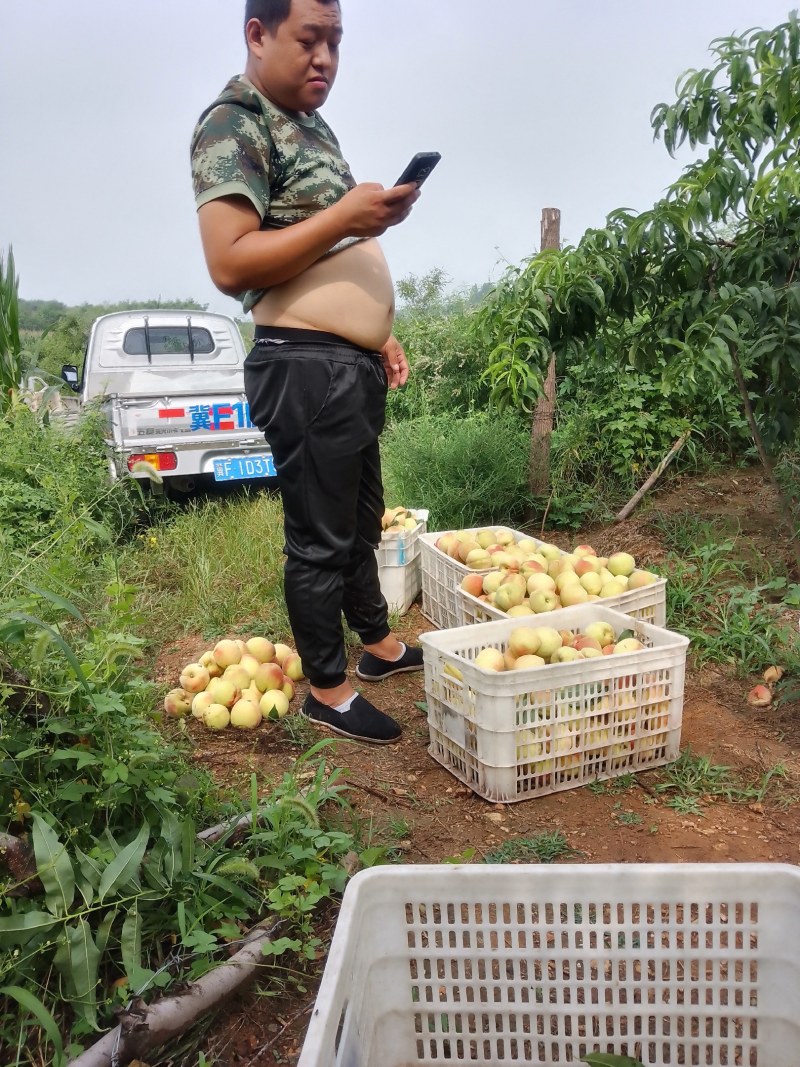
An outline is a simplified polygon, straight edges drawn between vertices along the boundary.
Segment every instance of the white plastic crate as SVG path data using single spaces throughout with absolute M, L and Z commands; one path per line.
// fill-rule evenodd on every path
M 796 1067 L 800 1060 L 800 869 L 787 864 L 430 865 L 378 867 L 356 874 L 347 887 L 298 1067 L 413 1067 L 578 1064 L 591 1051 L 631 1056 L 647 1066 L 698 1065 L 717 1067 Z
M 429 513 L 428 509 L 411 509 L 411 514 L 418 520 L 417 526 L 409 530 L 399 530 L 395 532 L 383 531 L 380 545 L 376 550 L 379 567 L 393 567 L 402 566 L 415 560 L 419 555 L 419 537 L 426 532 Z
M 615 596 L 602 598 L 602 604 L 620 611 L 631 617 L 658 627 L 666 627 L 666 579 L 662 578 L 650 585 Z M 507 614 L 494 606 L 473 596 L 459 586 L 457 594 L 461 603 L 461 623 L 468 625 L 476 623 L 508 618 Z M 542 613 L 533 617 L 542 620 L 541 625 L 550 625 L 547 621 L 550 613 Z
M 478 795 L 495 802 L 514 802 L 666 764 L 678 758 L 688 638 L 641 622 L 598 603 L 559 609 L 541 617 L 514 618 L 420 635 L 424 656 L 430 739 L 429 753 Z M 611 623 L 617 634 L 630 628 L 647 647 L 640 651 L 498 673 L 480 668 L 472 662 L 480 650 L 491 645 L 505 653 L 510 632 L 522 626 L 578 631 L 598 619 Z
M 464 575 L 476 572 L 459 561 L 453 559 L 436 547 L 435 543 L 446 531 L 427 533 L 419 537 L 422 561 L 422 614 L 441 630 L 462 625 L 463 613 L 458 587 Z M 526 533 L 512 530 L 515 541 L 530 540 L 539 545 L 547 543 Z M 477 533 L 479 529 L 509 530 L 508 526 L 490 525 L 483 527 L 473 528 L 471 532 Z
M 401 615 L 406 614 L 421 591 L 420 535 L 425 533 L 429 513 L 427 509 L 413 509 L 412 514 L 418 520 L 417 527 L 392 533 L 384 531 L 381 542 L 376 552 L 381 590 L 390 610 Z
M 418 554 L 409 562 L 399 566 L 379 565 L 379 573 L 380 587 L 390 611 L 405 615 L 421 591 L 421 561 Z

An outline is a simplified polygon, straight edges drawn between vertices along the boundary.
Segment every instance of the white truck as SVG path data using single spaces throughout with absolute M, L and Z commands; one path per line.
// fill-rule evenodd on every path
M 81 376 L 75 366 L 63 366 L 62 376 L 84 404 L 99 402 L 108 419 L 109 470 L 113 479 L 128 475 L 147 481 L 149 474 L 133 469 L 140 460 L 158 469 L 165 488 L 190 493 L 201 480 L 223 482 L 274 478 L 275 470 L 271 451 L 251 420 L 244 390 L 243 365 L 246 353 L 236 322 L 228 316 L 204 312 L 154 309 L 103 314 L 92 326 Z

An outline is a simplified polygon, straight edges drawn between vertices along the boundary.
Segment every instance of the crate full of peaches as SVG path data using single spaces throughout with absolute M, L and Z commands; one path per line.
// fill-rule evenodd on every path
M 422 634 L 431 755 L 474 791 L 490 801 L 511 802 L 661 765 L 676 758 L 679 749 L 688 638 L 634 619 L 600 602 L 553 610 L 545 618 L 505 619 Z
M 495 563 L 490 570 L 481 569 L 463 576 L 460 585 L 464 624 L 508 617 L 526 617 L 545 614 L 560 608 L 601 601 L 643 621 L 662 626 L 666 623 L 666 581 L 650 570 L 638 567 L 635 556 L 620 550 L 606 557 L 599 556 L 591 545 L 579 545 L 568 553 L 546 543 L 523 539 L 516 543 L 471 559 L 483 564 L 487 556 Z

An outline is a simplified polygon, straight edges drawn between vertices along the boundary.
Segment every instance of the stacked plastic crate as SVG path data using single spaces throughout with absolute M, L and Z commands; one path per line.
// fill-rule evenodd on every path
M 381 543 L 376 550 L 381 590 L 391 611 L 401 615 L 406 614 L 422 589 L 422 576 L 420 538 L 425 532 L 429 513 L 427 509 L 410 509 L 417 523 L 412 529 L 388 529 L 383 531 Z

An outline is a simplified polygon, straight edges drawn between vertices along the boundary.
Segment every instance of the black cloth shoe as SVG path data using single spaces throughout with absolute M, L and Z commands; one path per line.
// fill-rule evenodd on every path
M 366 681 L 380 681 L 397 673 L 417 671 L 423 669 L 423 653 L 421 648 L 406 647 L 404 652 L 398 661 L 387 661 L 379 658 L 368 651 L 364 652 L 356 668 L 356 673 L 359 678 Z
M 341 712 L 322 703 L 309 693 L 306 697 L 303 707 L 304 714 L 314 721 L 343 736 L 375 744 L 389 744 L 399 740 L 402 733 L 402 727 L 389 716 L 375 708 L 372 704 L 358 693 L 347 712 Z

